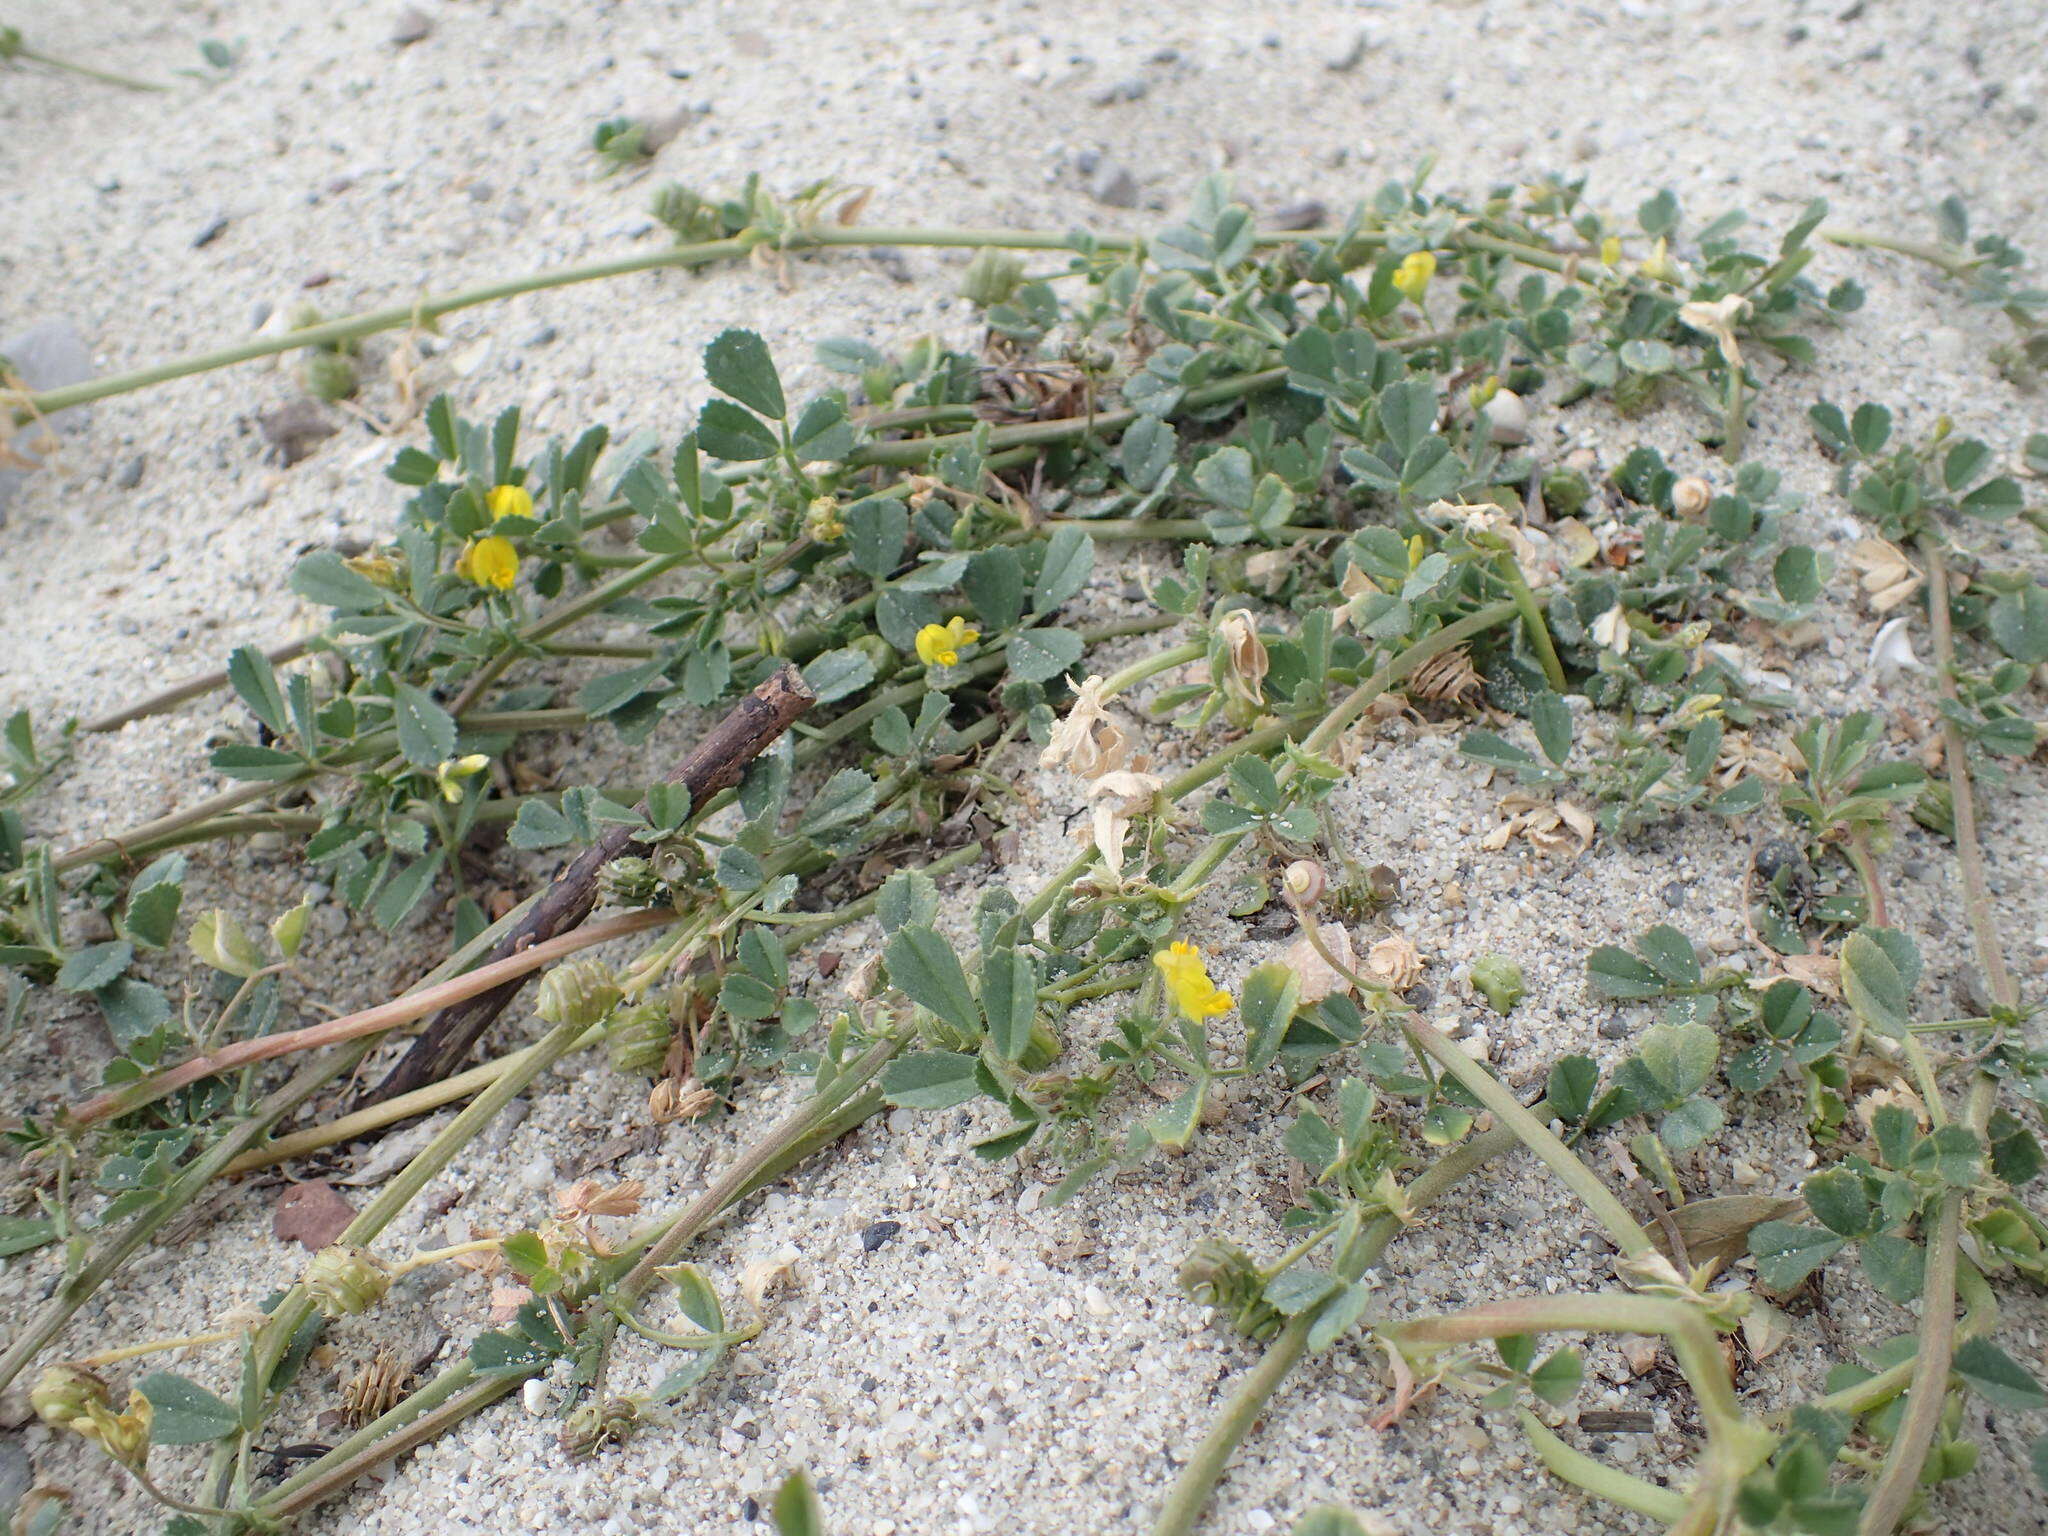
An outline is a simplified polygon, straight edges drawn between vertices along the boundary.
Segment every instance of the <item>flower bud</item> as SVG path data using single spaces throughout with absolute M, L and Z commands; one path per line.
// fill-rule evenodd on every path
M 381 1301 L 389 1289 L 393 1278 L 387 1265 L 367 1251 L 350 1245 L 334 1244 L 318 1251 L 309 1263 L 303 1280 L 321 1311 L 331 1317 L 362 1314 Z
M 1521 966 L 1496 953 L 1483 956 L 1473 962 L 1470 971 L 1470 984 L 1484 996 L 1491 1007 L 1504 1016 L 1526 995 L 1526 983 Z
M 1673 511 L 1679 516 L 1685 518 L 1695 518 L 1704 514 L 1712 500 L 1712 491 L 1707 481 L 1698 477 L 1685 477 L 1676 482 L 1671 493 Z
M 649 1002 L 618 1010 L 606 1034 L 607 1051 L 612 1065 L 616 1071 L 650 1077 L 659 1073 L 676 1033 L 665 1002 Z
M 804 526 L 805 535 L 817 543 L 835 543 L 845 535 L 845 526 L 840 514 L 840 506 L 836 498 L 829 496 L 819 496 L 808 502 Z
M 959 292 L 978 308 L 985 309 L 1006 302 L 1021 283 L 1023 272 L 1022 261 L 1010 253 L 985 246 L 976 253 L 965 270 Z
M 601 900 L 605 904 L 629 908 L 656 906 L 663 896 L 663 882 L 651 861 L 643 857 L 626 856 L 608 861 L 600 871 L 598 881 Z
M 622 994 L 607 963 L 594 959 L 580 959 L 570 961 L 550 971 L 540 985 L 535 1010 L 541 1018 L 551 1023 L 586 1026 L 598 1022 L 620 1001 Z
M 88 1408 L 96 1404 L 103 1407 L 108 1403 L 108 1382 L 86 1367 L 70 1364 L 57 1364 L 46 1368 L 30 1391 L 30 1402 L 37 1416 L 54 1428 L 80 1427 L 87 1419 Z
M 1314 861 L 1304 859 L 1291 862 L 1283 873 L 1283 888 L 1290 902 L 1300 907 L 1311 908 L 1319 904 L 1328 887 L 1328 877 L 1322 867 Z

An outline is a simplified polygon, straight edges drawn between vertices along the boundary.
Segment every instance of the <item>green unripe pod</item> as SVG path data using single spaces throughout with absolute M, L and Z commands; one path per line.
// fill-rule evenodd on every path
M 541 983 L 535 1009 L 541 1018 L 551 1023 L 587 1026 L 599 1022 L 621 999 L 623 994 L 614 981 L 610 967 L 600 960 L 580 959 L 570 961 L 550 971 Z
M 1482 994 L 1497 1013 L 1506 1015 L 1526 996 L 1526 982 L 1520 966 L 1499 954 L 1488 954 L 1473 962 L 1470 971 L 1470 982 L 1474 989 Z

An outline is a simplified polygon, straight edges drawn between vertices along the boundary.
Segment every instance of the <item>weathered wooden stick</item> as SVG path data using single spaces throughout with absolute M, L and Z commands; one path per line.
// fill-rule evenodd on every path
M 713 794 L 738 782 L 749 763 L 815 702 L 815 696 L 795 667 L 786 665 L 742 700 L 704 739 L 670 778 L 689 789 L 692 808 L 700 808 Z M 459 1069 L 470 1049 L 525 983 L 523 975 L 442 1011 L 425 1027 L 404 1056 L 381 1083 L 358 1098 L 352 1108 L 360 1109 L 438 1081 Z M 632 828 L 616 826 L 575 859 L 554 880 L 524 920 L 501 940 L 489 958 L 497 961 L 581 925 L 596 903 L 598 875 L 606 864 L 626 853 L 635 840 Z

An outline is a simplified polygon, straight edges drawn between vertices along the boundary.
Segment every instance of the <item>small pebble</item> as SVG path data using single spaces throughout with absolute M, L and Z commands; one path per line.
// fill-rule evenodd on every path
M 138 454 L 127 461 L 116 474 L 114 483 L 119 489 L 130 490 L 135 489 L 140 483 L 144 475 L 146 464 L 146 455 Z
M 407 5 L 397 13 L 388 39 L 396 46 L 403 47 L 422 41 L 431 34 L 433 27 L 432 20 L 415 7 Z
M 526 1381 L 521 1388 L 521 1399 L 524 1410 L 531 1416 L 542 1417 L 548 1413 L 552 1394 L 549 1384 L 544 1379 L 536 1377 Z
M 900 1233 L 902 1224 L 893 1220 L 883 1220 L 871 1224 L 862 1230 L 860 1238 L 864 1253 L 873 1253 Z
M 1660 891 L 1660 897 L 1666 906 L 1674 910 L 1683 909 L 1686 897 L 1686 887 L 1680 882 L 1675 881 L 1665 884 Z
M 1324 223 L 1327 217 L 1327 206 L 1319 200 L 1307 199 L 1286 204 L 1275 210 L 1264 222 L 1267 228 L 1282 231 L 1290 231 L 1312 229 Z
M 1627 1038 L 1631 1032 L 1630 1024 L 1618 1014 L 1601 1023 L 1597 1031 L 1602 1039 L 1618 1040 Z
M 553 325 L 543 324 L 528 334 L 523 340 L 522 345 L 529 347 L 541 347 L 551 343 L 557 339 L 558 331 Z
M 1103 205 L 1120 208 L 1134 208 L 1138 200 L 1138 182 L 1129 170 L 1111 160 L 1099 165 L 1088 183 L 1088 194 Z
M 202 248 L 213 242 L 229 227 L 229 218 L 224 214 L 217 214 L 198 231 L 192 242 L 193 249 Z

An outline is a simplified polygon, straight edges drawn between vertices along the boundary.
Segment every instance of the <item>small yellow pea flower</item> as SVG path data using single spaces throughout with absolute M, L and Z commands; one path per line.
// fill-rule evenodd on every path
M 519 559 L 515 546 L 505 537 L 493 535 L 473 541 L 465 547 L 456 564 L 456 575 L 479 586 L 510 590 L 518 574 Z
M 486 505 L 494 521 L 507 516 L 532 517 L 534 504 L 531 494 L 524 487 L 510 484 L 500 484 L 491 489 L 486 496 Z
M 930 623 L 920 629 L 915 638 L 915 648 L 920 660 L 927 665 L 950 666 L 958 664 L 960 648 L 977 640 L 980 632 L 968 626 L 963 618 L 956 616 L 943 625 Z
M 1645 277 L 1669 284 L 1677 284 L 1681 275 L 1669 256 L 1667 238 L 1659 236 L 1650 255 L 1642 264 L 1640 270 Z
M 1432 252 L 1424 250 L 1411 253 L 1402 260 L 1392 278 L 1393 285 L 1413 302 L 1420 304 L 1437 268 L 1437 260 Z
M 490 759 L 486 754 L 472 753 L 457 759 L 445 760 L 436 767 L 435 774 L 437 783 L 444 800 L 452 804 L 461 802 L 464 794 L 463 781 L 482 772 L 488 767 Z
M 1603 240 L 1600 249 L 1600 260 L 1605 267 L 1613 268 L 1619 265 L 1622 253 L 1622 246 L 1619 237 L 1610 235 Z
M 1190 1021 L 1197 1023 L 1228 1012 L 1235 1004 L 1228 993 L 1216 987 L 1207 972 L 1198 947 L 1184 941 L 1176 941 L 1167 950 L 1154 954 L 1153 961 L 1165 977 L 1166 984 L 1175 1004 Z

